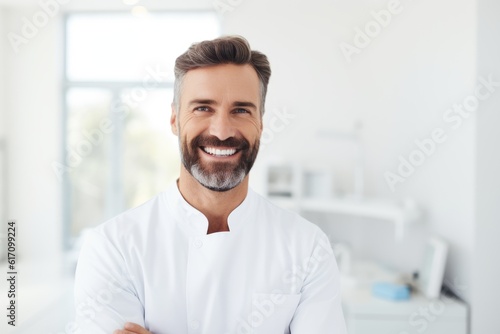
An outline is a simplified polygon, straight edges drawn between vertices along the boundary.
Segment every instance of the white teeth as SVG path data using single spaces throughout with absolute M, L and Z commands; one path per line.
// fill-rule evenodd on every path
M 211 147 L 204 147 L 203 150 L 207 153 L 217 156 L 228 156 L 232 155 L 236 153 L 236 149 L 224 149 L 222 150 Z

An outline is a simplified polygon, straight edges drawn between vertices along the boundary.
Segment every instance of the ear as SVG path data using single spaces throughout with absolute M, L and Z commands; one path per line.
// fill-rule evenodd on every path
M 176 108 L 174 103 L 172 103 L 171 106 L 171 115 L 170 122 L 172 133 L 177 136 L 178 135 L 177 120 L 177 113 Z

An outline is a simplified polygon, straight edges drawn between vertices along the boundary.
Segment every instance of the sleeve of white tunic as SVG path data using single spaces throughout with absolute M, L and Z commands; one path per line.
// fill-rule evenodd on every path
M 98 231 L 91 231 L 86 237 L 80 253 L 75 278 L 76 333 L 85 334 L 110 334 L 117 329 L 122 329 L 126 321 L 135 322 L 143 326 L 144 308 L 138 297 L 134 287 L 133 281 L 123 257 L 112 242 Z
M 308 263 L 308 269 L 301 290 L 301 298 L 290 325 L 290 334 L 309 334 L 313 333 L 330 334 L 347 334 L 346 327 L 341 304 L 340 281 L 339 273 L 334 255 L 328 239 L 323 233 L 310 256 Z

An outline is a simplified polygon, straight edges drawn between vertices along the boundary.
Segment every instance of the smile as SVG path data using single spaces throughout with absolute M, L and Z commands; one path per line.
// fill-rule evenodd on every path
M 213 156 L 224 157 L 235 155 L 238 151 L 237 149 L 220 149 L 213 147 L 202 147 L 202 150 L 207 153 Z

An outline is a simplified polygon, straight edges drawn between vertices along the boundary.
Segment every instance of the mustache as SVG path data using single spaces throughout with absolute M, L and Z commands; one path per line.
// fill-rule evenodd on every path
M 230 137 L 224 140 L 221 140 L 215 136 L 210 136 L 200 135 L 195 137 L 192 141 L 192 147 L 194 148 L 202 146 L 207 147 L 205 146 L 218 147 L 226 147 L 233 148 L 239 150 L 244 150 L 249 148 L 250 146 L 249 142 L 243 138 Z

